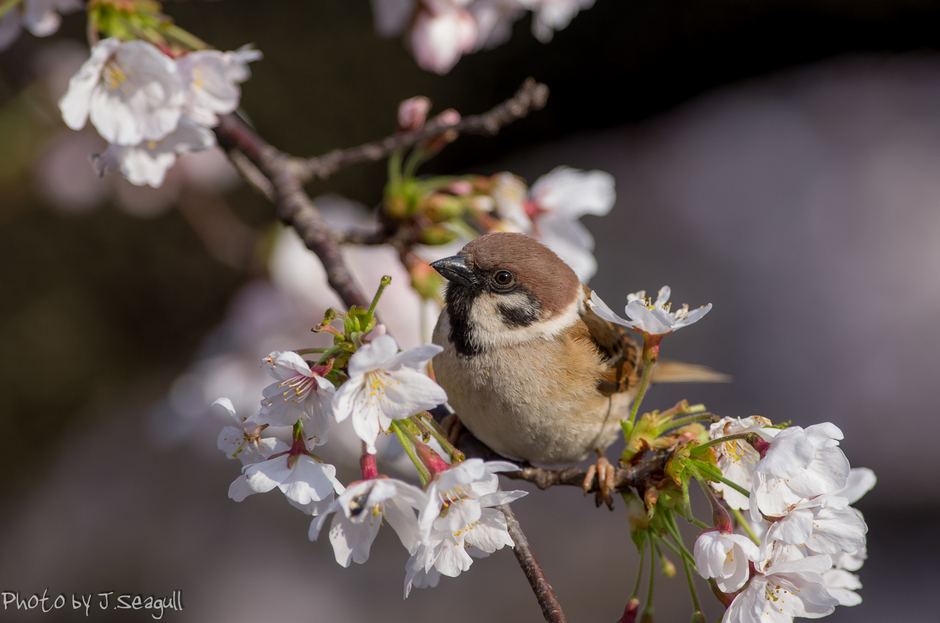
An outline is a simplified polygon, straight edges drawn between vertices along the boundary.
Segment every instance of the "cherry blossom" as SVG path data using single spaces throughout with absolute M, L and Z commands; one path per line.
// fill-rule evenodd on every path
M 318 514 L 328 508 L 333 502 L 335 493 L 341 493 L 346 489 L 336 478 L 336 469 L 334 465 L 324 463 L 309 454 L 300 442 L 295 439 L 294 446 L 289 448 L 282 442 L 275 446 L 276 453 L 265 460 L 243 466 L 243 474 L 230 485 L 228 496 L 238 503 L 254 493 L 264 493 L 277 488 L 285 495 L 291 504 L 310 514 Z
M 273 426 L 290 426 L 299 421 L 303 422 L 305 435 L 317 445 L 327 442 L 329 430 L 329 417 L 332 413 L 332 401 L 335 391 L 333 385 L 310 367 L 302 357 L 293 351 L 274 351 L 262 361 L 269 373 L 277 382 L 266 387 L 263 391 L 262 410 L 254 419 L 260 424 L 269 424 Z
M 867 527 L 860 513 L 853 508 L 849 507 L 846 498 L 830 495 L 821 495 L 814 498 L 802 500 L 788 510 L 785 516 L 771 525 L 766 537 L 767 542 L 777 540 L 794 545 L 807 546 L 814 552 L 830 554 L 856 551 L 864 547 Z
M 158 189 L 163 183 L 168 171 L 175 163 L 178 156 L 186 153 L 200 151 L 211 148 L 215 145 L 215 136 L 210 130 L 184 117 L 180 119 L 177 128 L 160 140 L 147 140 L 132 146 L 111 144 L 103 154 L 92 156 L 92 163 L 99 177 L 117 170 L 131 183 L 139 186 L 148 185 Z
M 431 2 L 420 3 L 410 31 L 409 42 L 416 61 L 421 68 L 443 75 L 450 71 L 463 55 L 473 50 L 477 39 L 477 25 L 472 15 L 461 5 L 467 3 L 457 0 L 435 0 Z
M 555 31 L 561 30 L 567 27 L 572 19 L 583 9 L 590 9 L 594 4 L 595 0 L 520 0 L 520 2 L 535 13 L 532 23 L 532 31 L 534 36 L 542 42 L 546 43 L 552 40 Z
M 533 35 L 545 44 L 551 40 L 555 31 L 565 28 L 579 11 L 593 6 L 594 0 L 371 0 L 376 32 L 385 37 L 397 36 L 404 33 L 416 60 L 422 68 L 442 74 L 447 73 L 463 55 L 484 48 L 488 49 L 506 42 L 512 33 L 512 24 L 529 10 L 533 12 L 532 29 Z
M 384 520 L 388 521 L 409 553 L 413 553 L 419 545 L 417 517 L 414 511 L 425 506 L 427 496 L 421 489 L 399 480 L 379 478 L 359 482 L 351 486 L 335 500 L 324 513 L 312 521 L 308 535 L 311 540 L 316 540 L 329 514 L 334 514 L 329 536 L 337 563 L 347 568 L 352 560 L 360 565 L 368 560 L 371 546 Z
M 413 586 L 421 588 L 436 585 L 440 575 L 454 577 L 467 570 L 472 563 L 471 557 L 485 557 L 506 545 L 513 546 L 502 512 L 491 507 L 507 504 L 526 495 L 523 491 L 502 492 L 498 490 L 497 472 L 518 470 L 517 466 L 511 463 L 497 461 L 485 462 L 480 459 L 469 459 L 439 473 L 427 489 L 427 502 L 417 518 L 422 542 L 406 565 L 405 598 Z
M 672 291 L 667 285 L 660 289 L 654 304 L 645 298 L 645 290 L 628 295 L 625 313 L 631 319 L 627 320 L 615 314 L 600 298 L 596 292 L 592 292 L 591 301 L 593 311 L 606 320 L 635 330 L 645 336 L 660 337 L 667 335 L 680 328 L 693 324 L 702 318 L 712 307 L 710 303 L 690 312 L 687 305 L 683 305 L 677 312 L 671 312 L 668 300 Z
M 722 592 L 729 593 L 739 590 L 749 579 L 749 563 L 757 561 L 759 557 L 759 547 L 747 537 L 730 533 L 724 533 L 717 530 L 709 530 L 702 533 L 695 542 L 694 553 L 696 567 L 703 578 L 715 578 L 718 587 Z
M 213 405 L 222 406 L 235 421 L 236 425 L 223 428 L 218 437 L 217 446 L 231 459 L 238 458 L 244 465 L 265 460 L 275 453 L 289 449 L 286 444 L 274 438 L 260 438 L 261 427 L 250 417 L 239 418 L 230 399 L 224 397 L 216 400 Z
M 195 121 L 208 127 L 213 127 L 219 123 L 217 115 L 231 113 L 238 107 L 241 94 L 239 84 L 251 77 L 247 63 L 262 59 L 263 54 L 259 51 L 247 45 L 235 51 L 223 52 L 216 50 L 202 50 L 189 53 L 177 59 L 176 64 L 184 89 L 186 114 Z
M 717 461 L 716 465 L 720 470 L 723 477 L 747 490 L 751 489 L 751 475 L 761 456 L 754 447 L 742 439 L 735 439 L 713 446 Z M 765 435 L 776 435 L 780 430 L 766 427 L 772 424 L 770 420 L 761 416 L 751 416 L 747 418 L 734 418 L 726 417 L 710 426 L 710 439 L 714 440 L 722 437 L 760 431 Z M 749 498 L 723 482 L 712 482 L 711 487 L 722 496 L 730 508 L 740 510 L 749 508 Z
M 791 559 L 775 553 L 774 557 L 757 565 L 756 572 L 744 590 L 736 596 L 722 618 L 722 623 L 790 623 L 793 617 L 818 618 L 829 615 L 840 601 L 829 592 L 822 575 L 832 567 L 829 555 L 822 555 Z
M 435 355 L 443 350 L 439 345 L 427 344 L 399 353 L 397 344 L 391 336 L 383 335 L 364 345 L 350 357 L 348 368 L 349 379 L 338 389 L 333 400 L 334 416 L 338 422 L 351 416 L 354 428 L 358 436 L 365 442 L 370 453 L 376 453 L 375 442 L 380 431 L 388 430 L 392 420 L 404 418 L 446 402 L 447 398 L 445 391 L 430 378 L 418 371 Z
M 146 141 L 159 141 L 176 129 L 183 112 L 184 94 L 174 62 L 150 43 L 142 41 L 123 42 L 113 37 L 98 42 L 92 49 L 90 57 L 70 80 L 68 90 L 58 103 L 66 125 L 75 130 L 81 129 L 89 118 L 102 137 L 110 143 L 123 146 L 134 146 Z
M 840 429 L 831 423 L 821 423 L 804 429 L 794 425 L 782 431 L 773 438 L 754 471 L 750 499 L 750 510 L 752 519 L 757 520 L 763 515 L 778 517 L 784 516 L 791 507 L 803 499 L 837 491 L 846 486 L 850 469 L 849 463 L 844 454 L 838 447 L 838 440 L 844 437 Z

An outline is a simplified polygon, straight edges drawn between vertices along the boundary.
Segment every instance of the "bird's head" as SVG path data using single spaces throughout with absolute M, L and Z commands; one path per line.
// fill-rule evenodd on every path
M 448 280 L 445 298 L 450 325 L 449 338 L 459 353 L 469 356 L 490 348 L 504 347 L 549 337 L 573 324 L 583 310 L 582 287 L 574 271 L 549 249 L 529 236 L 517 233 L 492 233 L 480 237 L 466 245 L 459 254 L 433 262 L 431 266 Z

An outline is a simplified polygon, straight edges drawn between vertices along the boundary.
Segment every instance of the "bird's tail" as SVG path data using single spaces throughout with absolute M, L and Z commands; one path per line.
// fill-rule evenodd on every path
M 732 380 L 731 376 L 714 370 L 709 367 L 675 361 L 661 360 L 652 368 L 650 383 L 683 383 L 690 382 L 713 383 L 726 383 Z

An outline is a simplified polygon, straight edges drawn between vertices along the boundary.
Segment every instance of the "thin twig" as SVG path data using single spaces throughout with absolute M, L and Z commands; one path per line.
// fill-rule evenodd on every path
M 507 504 L 499 507 L 506 519 L 508 531 L 515 545 L 513 551 L 533 590 L 541 608 L 546 621 L 550 623 L 568 623 L 550 584 L 544 574 L 513 512 Z
M 294 161 L 299 171 L 299 178 L 304 181 L 314 178 L 325 179 L 342 167 L 352 164 L 377 161 L 386 157 L 396 149 L 412 146 L 448 131 L 460 133 L 495 135 L 503 127 L 545 106 L 548 95 L 548 87 L 529 77 L 513 97 L 485 113 L 466 117 L 457 123 L 449 125 L 439 120 L 432 120 L 419 130 L 397 134 L 371 143 L 347 149 L 331 151 L 321 156 L 308 159 L 298 159 Z

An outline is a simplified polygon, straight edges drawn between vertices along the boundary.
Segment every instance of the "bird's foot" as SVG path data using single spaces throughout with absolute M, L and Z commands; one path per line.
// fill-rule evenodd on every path
M 614 488 L 615 467 L 608 461 L 604 455 L 598 452 L 599 456 L 598 460 L 588 468 L 583 484 L 583 489 L 586 495 L 592 488 L 595 475 L 597 479 L 597 490 L 595 494 L 595 500 L 598 508 L 602 502 L 606 504 L 610 510 L 613 510 L 613 501 L 611 492 Z
M 460 435 L 464 428 L 464 426 L 455 413 L 451 413 L 442 418 L 439 425 L 450 443 L 455 446 Z

